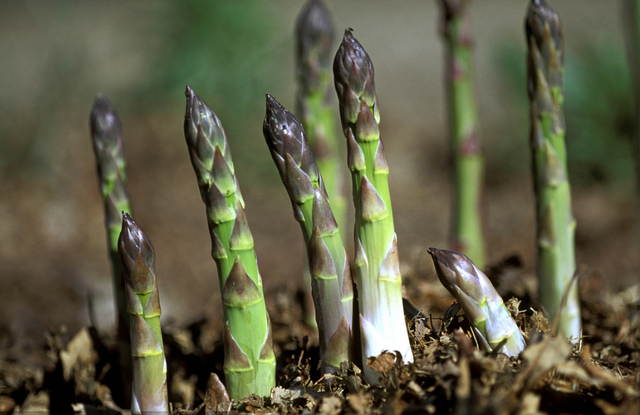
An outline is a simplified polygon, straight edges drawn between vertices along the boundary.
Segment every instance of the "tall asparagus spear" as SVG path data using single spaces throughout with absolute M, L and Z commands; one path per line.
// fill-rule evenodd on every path
M 326 192 L 323 179 L 305 136 L 305 131 L 298 119 L 278 103 L 272 96 L 267 94 L 267 107 L 263 128 L 263 132 L 275 163 L 292 202 L 295 217 L 300 223 L 307 248 L 307 254 L 310 273 L 313 279 L 313 294 L 319 331 L 321 356 L 325 370 L 330 373 L 335 373 L 343 361 L 351 362 L 352 358 L 353 296 L 353 286 L 348 259 Z
M 344 179 L 338 154 L 338 140 L 335 122 L 337 117 L 335 107 L 329 103 L 328 95 L 330 91 L 332 46 L 334 35 L 334 30 L 330 14 L 322 0 L 309 0 L 300 14 L 296 27 L 297 54 L 296 59 L 298 86 L 296 109 L 298 118 L 301 122 L 323 178 L 332 210 L 339 226 L 344 230 L 347 203 L 343 185 Z M 342 237 L 347 239 L 344 232 Z
M 342 128 L 347 139 L 348 165 L 352 175 L 353 197 L 355 208 L 355 258 L 354 262 L 357 278 L 363 358 L 376 356 L 384 350 L 398 350 L 406 361 L 413 360 L 404 318 L 401 292 L 402 286 L 397 247 L 397 239 L 394 228 L 388 181 L 389 172 L 379 131 L 379 115 L 374 80 L 374 67 L 368 55 L 360 44 L 352 35 L 351 30 L 346 30 L 333 64 L 335 85 L 339 100 Z M 365 374 L 370 381 L 375 382 L 378 376 L 366 366 Z
M 115 110 L 103 95 L 97 95 L 90 117 L 90 124 L 93 146 L 96 158 L 100 191 L 103 198 L 105 213 L 105 222 L 115 298 L 116 307 L 117 329 L 121 368 L 123 375 L 123 389 L 125 404 L 128 406 L 130 389 L 131 355 L 129 339 L 129 318 L 126 312 L 126 306 L 122 265 L 118 253 L 118 239 L 122 225 L 122 211 L 132 214 L 131 203 L 125 187 L 127 179 L 125 165 L 124 144 L 121 133 L 121 122 Z
M 164 354 L 160 320 L 161 310 L 155 268 L 155 256 L 153 247 L 148 236 L 131 218 L 127 213 L 123 211 L 123 222 L 118 244 L 118 249 L 124 272 L 127 313 L 130 317 L 131 352 L 133 359 L 133 384 L 131 412 L 135 414 L 149 414 L 168 413 L 167 376 L 167 366 Z
M 344 178 L 337 147 L 337 131 L 335 123 L 337 116 L 335 106 L 330 104 L 329 96 L 331 79 L 331 48 L 334 36 L 334 30 L 330 14 L 322 0 L 308 0 L 300 13 L 296 25 L 296 58 L 297 78 L 296 113 L 304 128 L 309 143 L 316 158 L 316 162 L 322 174 L 332 210 L 341 231 L 342 238 L 346 242 L 346 198 L 344 192 Z M 316 324 L 312 300 L 311 281 L 308 270 L 305 270 L 305 282 L 304 286 L 306 301 L 305 307 L 307 315 L 305 319 L 311 326 Z
M 446 41 L 446 75 L 448 102 L 449 132 L 454 174 L 454 193 L 452 223 L 452 233 L 453 249 L 466 255 L 481 269 L 485 266 L 485 245 L 482 232 L 481 201 L 481 194 L 483 171 L 483 161 L 480 150 L 480 140 L 479 121 L 475 90 L 473 59 L 473 48 L 468 11 L 470 0 L 440 0 L 443 9 L 444 33 Z
M 262 281 L 258 269 L 253 240 L 244 211 L 244 203 L 236 178 L 229 145 L 220 121 L 213 111 L 195 94 L 191 88 L 186 87 L 187 102 L 184 129 L 191 161 L 197 177 L 202 199 L 206 206 L 207 217 L 212 245 L 212 256 L 216 263 L 222 296 L 225 327 L 224 332 L 225 359 L 224 366 L 227 388 L 232 399 L 241 399 L 253 393 L 267 397 L 275 383 L 275 355 L 273 350 L 270 323 L 264 300 Z
M 432 257 L 437 274 L 441 282 L 456 299 L 473 325 L 477 340 L 482 348 L 487 351 L 497 351 L 510 356 L 516 356 L 525 348 L 525 342 L 521 333 L 506 307 L 502 299 L 484 273 L 465 255 L 451 251 L 429 248 L 428 252 Z
M 527 83 L 531 109 L 531 126 L 530 139 L 536 200 L 537 236 L 537 267 L 540 303 L 550 319 L 554 319 L 559 312 L 564 291 L 569 289 L 567 301 L 559 316 L 559 330 L 569 339 L 578 339 L 581 331 L 581 315 L 577 285 L 568 286 L 576 269 L 574 247 L 575 221 L 572 215 L 570 189 L 566 161 L 566 152 L 564 139 L 565 127 L 562 108 L 563 100 L 563 37 L 560 19 L 554 9 L 544 0 L 532 0 L 526 19 L 526 33 L 528 45 Z

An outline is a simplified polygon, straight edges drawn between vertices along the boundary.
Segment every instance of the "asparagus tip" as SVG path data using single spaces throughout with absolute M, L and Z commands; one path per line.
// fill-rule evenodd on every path
M 266 99 L 267 111 L 272 111 L 274 107 L 278 107 L 282 108 L 282 107 L 279 103 L 271 94 L 267 93 L 265 95 Z
M 115 130 L 119 131 L 121 128 L 121 122 L 114 108 L 102 93 L 98 93 L 95 99 L 90 118 L 90 125 L 92 137 L 96 140 L 102 140 L 110 136 L 112 136 L 106 132 Z
M 475 267 L 470 259 L 461 253 L 447 250 L 442 250 L 431 247 L 426 250 L 431 256 L 434 262 L 436 271 L 440 281 L 449 291 L 454 290 L 456 286 L 464 285 L 465 286 L 469 285 L 469 289 L 475 285 L 471 282 L 465 281 L 465 278 L 461 277 L 456 270 L 463 270 L 467 271 L 467 278 L 474 276 L 473 268 Z
M 561 30 L 561 22 L 558 14 L 554 8 L 545 0 L 532 0 L 526 17 L 526 30 L 528 36 L 534 36 L 539 44 L 543 42 L 546 30 L 549 30 L 552 40 L 557 44 L 561 42 L 562 35 Z
M 305 54 L 319 44 L 321 45 L 321 60 L 325 61 L 330 58 L 330 44 L 332 43 L 334 30 L 330 13 L 322 0 L 309 0 L 301 12 L 297 22 L 296 28 L 299 53 Z

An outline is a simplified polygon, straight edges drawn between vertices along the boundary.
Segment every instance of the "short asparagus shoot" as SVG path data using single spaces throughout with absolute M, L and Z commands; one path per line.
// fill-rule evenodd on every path
M 160 323 L 161 309 L 156 274 L 154 249 L 148 236 L 133 220 L 127 213 L 123 211 L 123 222 L 118 244 L 118 251 L 123 265 L 127 311 L 130 317 L 131 354 L 133 359 L 133 382 L 131 412 L 135 414 L 151 414 L 168 413 L 167 374 L 167 367 L 164 351 Z
M 563 112 L 563 68 L 564 46 L 561 22 L 557 13 L 545 0 L 531 0 L 525 24 L 528 45 L 527 82 L 531 120 L 530 141 L 536 202 L 537 242 L 537 272 L 539 287 L 539 301 L 547 317 L 552 322 L 559 313 L 559 331 L 567 338 L 577 342 L 581 334 L 581 313 L 577 283 L 569 286 L 576 268 L 574 239 L 576 223 L 572 215 L 570 187 L 568 177 L 565 141 L 565 126 Z M 565 306 L 561 308 L 562 298 L 567 289 L 569 290 Z
M 490 352 L 499 352 L 511 357 L 518 356 L 525 346 L 524 338 L 500 296 L 484 273 L 465 255 L 452 251 L 429 248 L 428 252 L 432 257 L 438 278 L 445 287 L 456 299 L 473 326 L 476 339 L 483 350 Z
M 212 245 L 212 257 L 216 263 L 222 298 L 224 321 L 224 345 L 225 355 L 223 367 L 228 391 L 231 399 L 239 400 L 253 394 L 268 397 L 275 384 L 275 355 L 273 349 L 270 322 L 264 299 L 262 279 L 259 272 L 253 241 L 244 209 L 245 204 L 240 192 L 231 156 L 230 147 L 220 121 L 216 115 L 188 86 L 186 90 L 187 101 L 184 130 L 190 157 L 205 206 Z
M 414 361 L 406 327 L 402 301 L 402 282 L 399 266 L 397 239 L 394 227 L 388 180 L 389 171 L 379 131 L 379 115 L 374 80 L 374 68 L 370 58 L 362 46 L 353 36 L 350 30 L 346 30 L 333 64 L 335 87 L 338 95 L 343 132 L 347 140 L 348 164 L 352 177 L 353 197 L 355 208 L 355 256 L 354 263 L 357 279 L 363 359 L 378 355 L 384 350 L 399 351 L 405 362 Z M 377 373 L 365 366 L 365 375 L 370 382 L 377 382 Z

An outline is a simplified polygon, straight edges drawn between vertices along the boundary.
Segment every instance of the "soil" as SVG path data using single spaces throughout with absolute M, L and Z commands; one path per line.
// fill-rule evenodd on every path
M 640 412 L 640 306 L 631 304 L 623 295 L 602 299 L 604 281 L 597 274 L 585 272 L 580 279 L 585 336 L 573 344 L 563 339 L 552 337 L 549 322 L 536 311 L 526 279 L 513 277 L 519 273 L 519 260 L 511 258 L 489 273 L 504 298 L 517 291 L 525 301 L 512 297 L 506 305 L 529 343 L 518 358 L 478 351 L 468 320 L 437 282 L 416 273 L 405 273 L 405 287 L 413 304 L 432 304 L 428 312 L 420 311 L 406 300 L 405 311 L 415 362 L 403 364 L 401 355 L 385 352 L 365 363 L 379 374 L 379 384 L 371 384 L 364 379 L 361 365 L 344 363 L 334 375 L 321 375 L 316 333 L 300 319 L 304 314 L 297 293 L 283 289 L 273 295 L 270 308 L 277 361 L 277 385 L 268 397 L 252 396 L 230 403 L 223 386 L 221 321 L 201 320 L 186 327 L 170 326 L 164 328 L 165 351 L 169 365 L 168 379 L 171 408 L 173 414 L 222 413 L 421 414 L 629 414 Z M 85 327 L 70 336 L 64 329 L 46 332 L 44 348 L 29 353 L 15 348 L 4 348 L 0 357 L 0 413 L 40 411 L 54 413 L 119 413 L 122 398 L 117 356 L 112 338 L 100 336 L 94 327 Z

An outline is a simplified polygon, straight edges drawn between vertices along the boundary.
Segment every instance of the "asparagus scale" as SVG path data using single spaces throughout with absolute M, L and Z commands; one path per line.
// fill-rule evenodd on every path
M 528 94 L 531 105 L 531 120 L 530 141 L 536 202 L 537 240 L 537 269 L 540 303 L 550 320 L 559 319 L 559 330 L 569 339 L 577 340 L 581 334 L 581 315 L 577 283 L 569 286 L 576 268 L 574 239 L 576 223 L 572 215 L 570 187 L 568 177 L 565 141 L 565 125 L 563 113 L 563 67 L 564 51 L 562 27 L 558 14 L 545 0 L 532 0 L 526 19 L 526 35 L 528 44 L 527 75 Z M 567 304 L 561 309 L 562 297 L 568 289 Z
M 118 249 L 124 271 L 127 312 L 130 316 L 131 338 L 131 351 L 133 363 L 132 414 L 147 414 L 168 413 L 167 376 L 167 366 L 164 354 L 160 323 L 161 309 L 155 267 L 155 253 L 149 237 L 131 218 L 127 213 L 123 211 L 123 223 L 118 245 Z
M 307 248 L 308 267 L 312 278 L 312 289 L 319 332 L 321 357 L 325 371 L 335 373 L 340 367 L 341 362 L 352 360 L 353 301 L 353 286 L 348 257 L 339 232 L 339 228 L 331 209 L 323 180 L 300 121 L 275 100 L 271 95 L 267 94 L 267 106 L 263 129 L 264 136 L 280 175 L 290 197 L 296 219 L 300 224 Z
M 385 350 L 399 351 L 405 361 L 413 361 L 402 305 L 402 286 L 397 247 L 397 237 L 394 230 L 393 219 L 388 180 L 389 169 L 386 160 L 378 126 L 380 118 L 374 84 L 374 68 L 370 58 L 362 46 L 353 36 L 350 30 L 346 30 L 343 40 L 335 57 L 333 68 L 335 85 L 339 101 L 342 126 L 347 141 L 348 165 L 351 172 L 355 213 L 355 256 L 354 263 L 357 279 L 363 358 L 376 356 Z M 378 379 L 376 373 L 365 366 L 365 375 L 372 383 Z
M 263 286 L 254 249 L 254 243 L 244 210 L 245 203 L 242 197 L 235 174 L 229 145 L 220 121 L 216 115 L 188 86 L 186 90 L 187 101 L 184 130 L 190 157 L 197 179 L 202 199 L 205 204 L 209 231 L 212 243 L 212 256 L 216 264 L 222 297 L 225 326 L 224 333 L 225 358 L 224 369 L 227 386 L 231 399 L 238 400 L 255 393 L 261 396 L 269 396 L 271 389 L 275 384 L 275 355 L 273 351 L 270 322 L 264 299 Z

